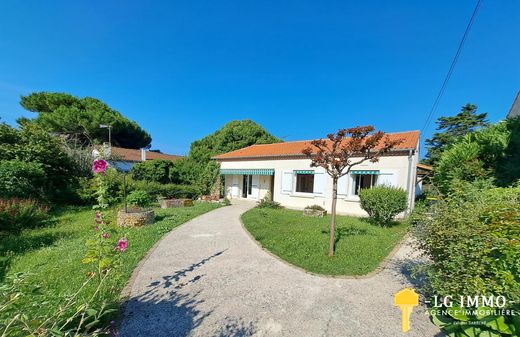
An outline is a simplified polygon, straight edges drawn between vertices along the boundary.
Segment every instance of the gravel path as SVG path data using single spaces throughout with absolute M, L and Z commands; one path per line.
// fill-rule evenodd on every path
M 209 212 L 190 221 L 167 235 L 134 274 L 128 289 L 129 299 L 125 308 L 120 334 L 126 337 L 183 336 L 230 337 L 263 336 L 268 337 L 371 336 L 441 336 L 422 308 L 415 308 L 411 320 L 411 330 L 405 334 L 401 332 L 400 312 L 393 304 L 393 294 L 405 286 L 409 286 L 404 268 L 415 260 L 408 245 L 403 245 L 383 270 L 372 277 L 361 279 L 348 279 L 328 278 L 311 275 L 285 264 L 261 249 L 248 235 L 241 226 L 239 216 L 253 205 L 238 204 Z

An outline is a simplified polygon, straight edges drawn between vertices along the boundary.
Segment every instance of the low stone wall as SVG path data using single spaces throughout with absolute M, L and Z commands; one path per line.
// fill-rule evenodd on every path
M 155 219 L 155 214 L 154 210 L 142 210 L 138 211 L 134 210 L 130 210 L 127 212 L 124 210 L 119 211 L 117 215 L 117 223 L 119 226 L 138 227 L 148 224 L 154 223 Z
M 167 208 L 180 207 L 184 207 L 193 206 L 193 200 L 189 199 L 163 199 L 159 200 L 160 207 L 164 209 Z

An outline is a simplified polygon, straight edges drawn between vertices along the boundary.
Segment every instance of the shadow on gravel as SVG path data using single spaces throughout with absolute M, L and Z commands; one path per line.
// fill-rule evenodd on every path
M 212 310 L 204 312 L 197 308 L 205 301 L 199 298 L 199 292 L 186 294 L 178 293 L 181 289 L 201 280 L 205 275 L 197 273 L 197 269 L 224 253 L 225 250 L 216 253 L 174 273 L 153 281 L 148 286 L 148 290 L 138 297 L 130 298 L 124 305 L 123 323 L 121 329 L 121 336 L 136 337 L 142 336 L 151 337 L 173 336 L 180 337 L 186 337 L 203 322 L 206 318 L 212 314 Z M 220 322 L 220 328 L 211 336 L 218 337 L 244 337 L 251 336 L 255 331 L 253 323 L 244 323 L 241 319 L 227 318 L 225 322 Z

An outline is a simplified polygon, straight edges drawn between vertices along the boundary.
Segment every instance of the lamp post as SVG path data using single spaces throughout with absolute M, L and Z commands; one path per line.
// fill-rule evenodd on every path
M 108 128 L 108 134 L 109 146 L 111 146 L 111 130 L 112 126 L 109 124 L 100 124 L 99 127 L 103 129 L 104 128 Z

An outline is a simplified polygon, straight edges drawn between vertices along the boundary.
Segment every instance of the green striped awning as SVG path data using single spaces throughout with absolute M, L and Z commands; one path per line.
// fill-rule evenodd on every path
M 221 169 L 220 172 L 221 175 L 274 175 L 274 169 Z
M 379 175 L 380 170 L 354 170 L 350 172 L 351 174 L 368 175 Z
M 314 171 L 312 170 L 294 170 L 294 173 L 299 174 L 314 174 Z

